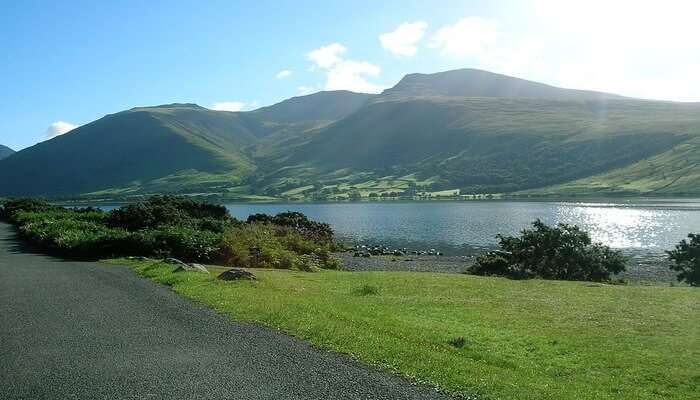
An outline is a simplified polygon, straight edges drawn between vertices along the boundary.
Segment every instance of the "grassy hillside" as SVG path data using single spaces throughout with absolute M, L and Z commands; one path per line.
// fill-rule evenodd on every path
M 324 92 L 294 98 L 250 112 L 212 111 L 189 103 L 139 108 L 113 114 L 0 161 L 0 195 L 99 196 L 127 196 L 161 192 L 214 195 L 234 199 L 256 198 L 341 199 L 375 196 L 410 198 L 421 193 L 476 195 L 512 193 L 563 194 L 600 193 L 631 194 L 700 194 L 700 168 L 696 162 L 700 143 L 700 104 L 637 100 L 604 93 L 565 89 L 479 70 L 458 70 L 429 75 L 412 74 L 379 96 L 340 91 Z
M 692 138 L 700 135 L 700 105 L 651 102 L 637 100 L 569 101 L 531 99 L 423 97 L 425 98 L 377 99 L 350 116 L 325 128 L 308 143 L 300 148 L 288 164 L 305 166 L 312 174 L 321 175 L 344 169 L 370 172 L 376 177 L 389 175 L 400 176 L 414 173 L 421 178 L 437 177 L 437 187 L 441 189 L 458 188 L 464 193 L 494 193 L 541 187 L 582 178 L 628 165 L 665 152 L 683 143 L 695 146 Z M 292 171 L 299 177 L 298 168 Z
M 178 293 L 237 319 L 270 326 L 307 340 L 320 347 L 354 356 L 361 360 L 475 399 L 693 399 L 700 389 L 696 361 L 700 355 L 700 337 L 696 319 L 688 317 L 700 313 L 700 294 L 692 287 L 615 286 L 599 284 L 534 280 L 522 281 L 461 275 L 421 273 L 324 271 L 316 273 L 252 270 L 259 277 L 257 282 L 224 282 L 216 280 L 215 274 L 173 273 L 173 267 L 156 261 L 136 262 L 117 260 L 118 264 L 128 264 L 140 274 L 170 286 Z M 223 270 L 211 266 L 209 270 L 217 273 Z
M 523 194 L 568 195 L 576 194 L 603 195 L 697 195 L 700 191 L 700 138 L 695 138 L 678 145 L 669 150 L 616 170 L 555 186 L 523 192 Z
M 236 114 L 210 111 L 194 105 L 170 105 L 150 108 L 137 108 L 108 116 L 89 124 L 79 127 L 70 133 L 36 145 L 2 161 L 0 168 L 0 195 L 60 195 L 77 194 L 150 181 L 185 170 L 193 170 L 214 173 L 232 173 L 239 178 L 248 174 L 255 168 L 240 152 L 238 146 L 254 142 L 255 136 Z
M 258 109 L 249 113 L 251 116 L 260 120 L 278 123 L 293 123 L 305 121 L 332 121 L 340 119 L 350 114 L 358 109 L 365 103 L 375 95 L 358 93 L 346 91 L 325 91 L 309 95 L 294 97 L 283 101 L 274 105 Z
M 0 159 L 6 158 L 14 153 L 14 150 L 6 146 L 0 144 Z

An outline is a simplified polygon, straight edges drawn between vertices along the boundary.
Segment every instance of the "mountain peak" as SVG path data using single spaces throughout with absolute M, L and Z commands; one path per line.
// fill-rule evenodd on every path
M 407 75 L 392 88 L 384 91 L 381 96 L 403 97 L 439 96 L 454 97 L 490 97 L 513 98 L 533 98 L 557 100 L 593 100 L 622 98 L 622 96 L 599 92 L 561 88 L 545 84 L 491 72 L 477 69 L 466 68 L 429 74 L 414 73 Z
M 128 110 L 129 111 L 148 111 L 171 110 L 191 110 L 193 109 L 198 110 L 202 110 L 206 108 L 194 103 L 168 103 L 170 104 L 165 104 L 153 106 L 145 106 L 135 107 Z

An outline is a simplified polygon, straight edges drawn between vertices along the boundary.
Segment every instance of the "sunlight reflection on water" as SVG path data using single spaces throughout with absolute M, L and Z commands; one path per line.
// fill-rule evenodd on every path
M 626 200 L 615 202 L 493 201 L 448 202 L 403 202 L 308 204 L 295 203 L 283 204 L 227 204 L 233 216 L 244 219 L 250 214 L 258 212 L 276 213 L 288 210 L 300 211 L 312 218 L 330 223 L 339 236 L 354 241 L 379 241 L 389 244 L 412 244 L 416 246 L 451 247 L 455 253 L 462 251 L 457 249 L 493 247 L 496 243 L 495 234 L 514 234 L 525 228 L 538 217 L 548 224 L 559 223 L 577 224 L 591 233 L 592 239 L 616 248 L 660 252 L 664 249 L 668 249 L 691 232 L 700 232 L 700 201 L 693 199 L 677 200 Z

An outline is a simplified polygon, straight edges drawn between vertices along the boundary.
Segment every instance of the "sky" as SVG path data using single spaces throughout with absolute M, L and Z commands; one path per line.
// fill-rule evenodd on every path
M 700 102 L 700 22 L 700 2 L 688 0 L 632 1 L 503 0 L 483 1 L 450 0 L 430 1 L 331 1 L 205 1 L 29 1 L 1 1 L 0 26 L 0 143 L 18 150 L 62 134 L 105 115 L 140 106 L 185 102 L 220 110 L 250 110 L 291 97 L 323 90 L 340 89 L 376 93 L 395 84 L 407 73 L 430 73 L 459 68 L 479 68 L 564 87 L 605 91 L 640 98 Z

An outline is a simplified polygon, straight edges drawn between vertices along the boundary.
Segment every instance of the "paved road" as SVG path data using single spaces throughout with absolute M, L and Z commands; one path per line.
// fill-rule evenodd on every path
M 69 262 L 33 253 L 15 240 L 10 226 L 0 223 L 0 399 L 379 399 L 446 399 L 431 388 L 413 385 L 397 376 L 361 365 L 344 357 L 316 350 L 299 340 L 259 327 L 238 323 L 176 295 L 165 287 L 136 276 L 126 268 L 82 262 Z

